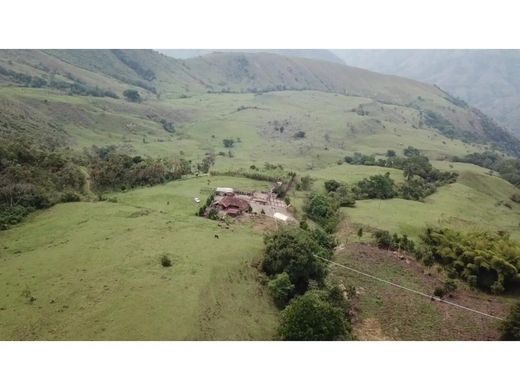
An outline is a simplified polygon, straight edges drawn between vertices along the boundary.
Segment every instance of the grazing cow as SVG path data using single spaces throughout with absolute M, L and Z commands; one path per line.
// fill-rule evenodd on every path
M 219 235 L 215 234 L 214 237 L 218 239 L 219 239 Z

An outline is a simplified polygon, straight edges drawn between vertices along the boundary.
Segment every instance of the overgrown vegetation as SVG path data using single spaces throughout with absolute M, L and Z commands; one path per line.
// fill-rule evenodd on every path
M 520 341 L 520 303 L 516 303 L 512 308 L 508 316 L 501 326 L 501 340 L 506 341 Z
M 410 240 L 406 234 L 400 235 L 396 233 L 392 234 L 385 230 L 376 230 L 373 234 L 377 245 L 379 248 L 393 250 L 402 250 L 408 252 L 413 253 L 415 249 L 415 245 L 414 241 Z
M 329 233 L 332 233 L 336 228 L 339 222 L 340 218 L 338 203 L 329 195 L 318 193 L 311 193 L 306 200 L 303 209 L 307 216 L 318 224 Z
M 8 142 L 0 145 L 0 229 L 7 229 L 10 225 L 18 223 L 27 215 L 34 210 L 46 208 L 60 201 L 74 201 L 79 200 L 85 184 L 85 177 L 71 156 L 64 153 L 48 151 L 25 142 Z
M 262 269 L 270 278 L 268 287 L 275 303 L 280 308 L 285 308 L 282 312 L 278 334 L 282 340 L 328 340 L 351 339 L 350 330 L 350 320 L 347 315 L 349 306 L 339 289 L 328 285 L 325 281 L 328 271 L 327 264 L 320 258 L 330 258 L 337 243 L 333 236 L 320 229 L 309 229 L 304 220 L 302 228 L 294 226 L 286 226 L 273 233 L 266 235 L 264 241 L 266 245 Z
M 457 177 L 457 173 L 453 172 L 443 172 L 433 167 L 426 156 L 423 156 L 418 149 L 412 147 L 408 147 L 403 150 L 404 157 L 397 156 L 394 150 L 389 150 L 386 154 L 386 159 L 381 158 L 376 160 L 375 155 L 365 155 L 360 153 L 356 153 L 352 156 L 345 156 L 345 162 L 355 165 L 361 165 L 378 166 L 399 169 L 403 170 L 403 175 L 405 178 L 405 182 L 397 186 L 389 176 L 389 174 L 372 176 L 359 182 L 354 188 L 354 192 L 358 199 L 389 199 L 395 197 L 411 200 L 421 200 L 435 192 L 438 187 L 455 181 Z
M 446 228 L 427 228 L 421 238 L 423 245 L 418 252 L 418 256 L 426 265 L 439 264 L 445 268 L 449 276 L 455 278 L 460 278 L 466 281 L 472 286 L 497 294 L 510 290 L 520 282 L 520 244 L 510 239 L 509 235 L 505 233 L 473 232 L 466 233 Z
M 350 327 L 341 308 L 330 302 L 322 291 L 312 290 L 306 293 L 302 296 L 296 298 L 281 312 L 281 321 L 278 332 L 282 340 L 293 341 L 323 341 L 346 340 L 351 339 L 350 331 Z

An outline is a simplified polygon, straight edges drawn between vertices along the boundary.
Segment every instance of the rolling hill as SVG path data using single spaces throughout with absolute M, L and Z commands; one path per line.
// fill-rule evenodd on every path
M 168 110 L 175 110 L 179 98 L 206 96 L 210 94 L 255 94 L 279 91 L 320 91 L 360 99 L 360 106 L 351 108 L 367 120 L 387 120 L 388 115 L 383 113 L 386 105 L 411 114 L 409 118 L 392 118 L 391 122 L 418 128 L 430 129 L 433 133 L 470 142 L 493 144 L 509 153 L 520 154 L 520 142 L 480 112 L 433 86 L 394 76 L 389 76 L 326 61 L 318 61 L 295 57 L 286 57 L 269 53 L 217 53 L 185 60 L 177 60 L 150 50 L 61 50 L 23 51 L 2 51 L 0 58 L 0 83 L 5 86 L 23 86 L 23 89 L 10 89 L 19 97 L 31 95 L 30 99 L 23 101 L 28 114 L 33 109 L 41 90 L 52 92 L 52 96 L 69 95 L 94 96 L 98 106 L 103 100 L 106 113 L 135 110 L 135 114 L 147 122 L 149 118 L 142 118 L 142 110 L 154 111 L 149 115 L 157 117 L 156 111 L 168 106 Z M 113 98 L 122 96 L 122 92 L 129 88 L 135 88 L 147 99 L 142 106 L 128 105 Z M 10 123 L 1 130 L 5 133 L 13 128 L 13 120 L 9 110 L 3 109 L 4 123 Z M 366 124 L 372 132 L 384 126 L 379 123 L 374 125 Z M 196 111 L 202 109 L 194 104 L 185 111 Z M 86 104 L 86 111 L 91 110 L 94 105 Z M 67 123 L 52 123 L 57 128 Z M 3 100 L 4 108 L 10 105 L 9 101 Z M 9 93 L 3 93 L 4 98 L 9 99 Z M 42 111 L 38 110 L 33 115 L 41 115 Z M 180 101 L 179 106 L 186 106 Z
M 0 296 L 0 339 L 17 340 L 257 340 L 274 339 L 279 315 L 267 287 L 267 280 L 257 270 L 263 252 L 262 235 L 278 225 L 259 214 L 246 219 L 217 221 L 195 216 L 215 186 L 268 191 L 274 174 L 294 172 L 298 180 L 308 176 L 309 189 L 292 187 L 287 198 L 297 219 L 304 215 L 303 205 L 311 191 L 323 193 L 325 181 L 334 180 L 349 186 L 373 175 L 386 174 L 398 184 L 406 180 L 401 168 L 346 164 L 345 156 L 360 152 L 382 160 L 391 148 L 399 158 L 408 146 L 416 147 L 440 171 L 456 171 L 459 177 L 420 201 L 397 198 L 385 200 L 359 199 L 355 208 L 341 208 L 343 219 L 335 234 L 340 245 L 334 259 L 430 293 L 443 280 L 444 274 L 429 275 L 425 266 L 396 259 L 392 252 L 367 245 L 373 232 L 382 228 L 416 239 L 428 224 L 460 229 L 507 230 L 514 239 L 520 237 L 520 204 L 512 200 L 519 190 L 494 172 L 468 163 L 452 163 L 449 158 L 497 149 L 505 155 L 520 156 L 520 141 L 476 109 L 432 85 L 331 62 L 264 52 L 220 52 L 179 60 L 151 50 L 0 50 L 0 136 L 0 193 L 6 200 L 17 188 L 32 195 L 36 183 L 47 192 L 55 188 L 55 201 L 24 214 L 21 221 L 0 232 L 0 284 L 6 293 Z M 371 291 L 360 295 L 356 307 L 361 308 L 353 329 L 360 339 L 484 339 L 497 337 L 497 325 L 420 299 L 411 299 L 332 270 L 333 281 Z M 124 185 L 106 189 L 95 189 L 92 160 L 112 151 L 127 167 L 143 166 L 160 171 L 162 162 L 185 163 L 194 170 L 166 183 L 150 182 L 139 188 Z M 503 316 L 514 297 L 492 297 L 460 287 L 456 300 Z M 197 166 L 209 156 L 214 160 L 208 175 Z M 126 90 L 136 90 L 141 99 L 124 99 Z M 171 259 L 171 267 L 162 267 L 160 260 L 164 255 Z M 125 178 L 137 171 L 125 168 Z M 359 227 L 366 233 L 358 237 Z
M 436 84 L 451 94 L 464 100 L 481 110 L 495 119 L 518 135 L 520 130 L 520 50 L 335 50 L 335 54 L 342 58 L 347 64 L 387 74 L 397 75 L 410 78 L 431 84 Z

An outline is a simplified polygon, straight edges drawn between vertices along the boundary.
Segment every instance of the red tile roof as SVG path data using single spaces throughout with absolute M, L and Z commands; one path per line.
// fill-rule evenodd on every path
M 246 210 L 249 208 L 249 204 L 247 201 L 236 196 L 224 196 L 221 200 L 217 202 L 220 205 L 225 209 L 231 208 L 235 208 L 241 210 Z

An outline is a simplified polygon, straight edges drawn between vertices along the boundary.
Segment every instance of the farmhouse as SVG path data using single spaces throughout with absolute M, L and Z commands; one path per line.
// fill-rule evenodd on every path
M 232 194 L 221 197 L 222 198 L 214 202 L 215 208 L 226 213 L 231 216 L 236 216 L 250 209 L 250 205 L 248 201 L 237 196 L 233 194 Z

